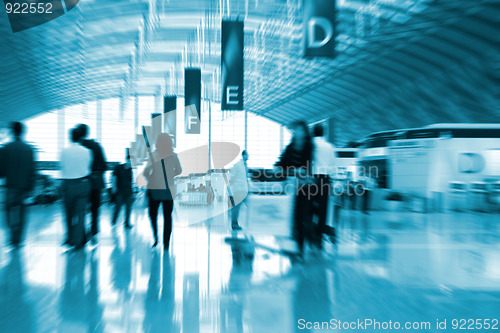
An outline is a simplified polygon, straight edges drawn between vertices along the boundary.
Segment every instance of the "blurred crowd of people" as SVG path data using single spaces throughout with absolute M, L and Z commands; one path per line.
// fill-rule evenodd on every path
M 361 175 L 355 186 L 361 185 L 361 193 L 357 193 L 354 183 L 348 183 L 340 196 L 334 190 L 335 158 L 335 147 L 325 139 L 322 125 L 315 125 L 310 132 L 306 122 L 298 121 L 291 124 L 292 138 L 275 165 L 275 171 L 283 173 L 297 180 L 293 205 L 292 237 L 297 243 L 299 257 L 303 258 L 306 242 L 321 252 L 325 234 L 334 243 L 336 235 L 335 227 L 340 209 L 350 203 L 351 208 L 355 208 L 357 198 L 362 198 L 361 209 L 368 214 L 370 193 L 375 183 L 369 175 Z M 60 163 L 61 193 L 64 210 L 65 239 L 63 244 L 77 250 L 82 248 L 89 242 L 94 246 L 98 242 L 100 209 L 105 182 L 104 175 L 108 168 L 103 148 L 97 141 L 89 138 L 89 126 L 80 123 L 69 131 L 70 144 L 60 152 Z M 26 212 L 27 200 L 34 187 L 36 172 L 36 155 L 34 149 L 23 140 L 24 124 L 14 121 L 10 127 L 13 140 L 0 149 L 0 177 L 5 178 L 6 195 L 5 208 L 10 235 L 9 243 L 15 248 L 21 245 L 26 222 Z M 158 246 L 158 212 L 161 204 L 163 212 L 163 246 L 166 251 L 170 243 L 175 193 L 174 178 L 182 173 L 181 163 L 173 147 L 173 141 L 169 134 L 161 133 L 154 141 L 155 151 L 149 147 L 149 156 L 147 164 L 140 176 L 145 180 L 149 215 L 153 236 L 153 247 Z M 112 172 L 112 185 L 109 194 L 114 204 L 111 221 L 111 225 L 116 225 L 120 212 L 124 208 L 124 228 L 132 228 L 130 217 L 135 196 L 134 189 L 134 177 L 130 151 L 126 149 L 125 162 L 115 166 Z M 241 205 L 246 204 L 249 188 L 248 153 L 244 149 L 239 160 L 231 168 L 230 177 L 226 179 L 232 230 L 237 231 L 242 229 L 238 221 Z M 328 223 L 328 209 L 330 198 L 335 193 L 333 223 Z M 86 224 L 86 216 L 89 211 L 91 216 L 90 229 Z
M 348 180 L 338 186 L 342 188 L 339 192 L 334 188 L 335 182 L 334 176 L 336 172 L 335 151 L 335 146 L 326 140 L 323 126 L 319 123 L 313 127 L 311 132 L 304 121 L 296 121 L 290 125 L 292 132 L 292 140 L 282 153 L 276 165 L 276 172 L 283 172 L 287 175 L 296 177 L 297 181 L 293 208 L 292 237 L 296 241 L 300 260 L 304 260 L 305 246 L 306 242 L 319 251 L 323 250 L 323 239 L 325 234 L 334 244 L 336 240 L 336 226 L 339 220 L 339 211 L 349 203 L 351 209 L 355 209 L 357 198 L 361 200 L 361 210 L 368 215 L 369 209 L 369 202 L 371 190 L 376 186 L 373 178 L 368 174 L 359 174 L 359 179 L 355 182 Z M 329 201 L 330 196 L 334 196 L 333 221 L 330 225 L 327 220 Z
M 104 151 L 101 145 L 95 140 L 88 138 L 89 128 L 86 124 L 80 124 L 69 131 L 69 145 L 61 151 L 59 160 L 61 185 L 60 191 L 64 209 L 65 238 L 63 245 L 76 250 L 82 249 L 86 244 L 96 245 L 98 241 L 100 208 L 105 185 L 104 174 L 108 168 Z M 26 227 L 26 208 L 29 204 L 29 199 L 34 189 L 36 176 L 36 154 L 34 148 L 23 140 L 25 126 L 19 122 L 10 123 L 12 141 L 0 148 L 0 178 L 5 178 L 5 209 L 6 221 L 9 231 L 9 244 L 14 248 L 18 248 L 22 245 L 23 237 Z M 160 134 L 156 140 L 155 151 L 151 153 L 143 175 L 147 181 L 147 194 L 149 213 L 154 240 L 153 247 L 158 245 L 158 230 L 157 221 L 159 205 L 163 206 L 164 226 L 163 244 L 166 251 L 169 247 L 172 230 L 172 218 L 174 191 L 173 178 L 183 172 L 179 160 L 173 149 L 172 138 L 167 134 Z M 133 227 L 130 218 L 134 196 L 134 183 L 130 151 L 126 149 L 125 163 L 116 165 L 113 170 L 113 179 L 110 193 L 114 205 L 111 222 L 112 226 L 116 224 L 121 210 L 125 207 L 124 226 L 127 230 Z M 86 216 L 89 211 L 91 216 L 90 229 L 86 224 Z

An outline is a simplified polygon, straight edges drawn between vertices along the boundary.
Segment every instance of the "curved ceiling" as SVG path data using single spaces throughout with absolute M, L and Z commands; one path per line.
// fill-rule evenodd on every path
M 389 128 L 421 126 L 432 122 L 479 121 L 500 121 L 498 86 L 499 79 L 500 0 L 337 0 L 337 55 L 335 59 L 302 59 L 302 0 L 172 0 L 168 1 L 154 0 L 114 1 L 110 0 L 81 0 L 74 9 L 57 19 L 40 26 L 17 33 L 12 33 L 4 9 L 0 15 L 0 28 L 2 43 L 0 54 L 0 122 L 20 119 L 73 104 L 111 97 L 125 98 L 139 94 L 183 94 L 183 68 L 189 65 L 202 68 L 203 96 L 214 101 L 220 101 L 220 18 L 244 19 L 245 24 L 245 109 L 285 124 L 296 119 L 307 119 L 310 123 L 334 116 L 338 124 L 337 134 L 340 140 Z

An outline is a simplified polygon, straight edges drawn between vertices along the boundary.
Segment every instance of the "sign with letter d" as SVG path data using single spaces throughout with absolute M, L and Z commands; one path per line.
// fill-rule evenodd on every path
M 304 57 L 335 57 L 335 15 L 336 11 L 335 6 L 335 0 L 304 0 Z

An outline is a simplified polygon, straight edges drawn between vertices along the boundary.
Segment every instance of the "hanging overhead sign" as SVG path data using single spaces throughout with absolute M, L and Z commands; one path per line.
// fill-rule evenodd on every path
M 221 30 L 221 43 L 222 47 L 221 52 L 222 83 L 222 97 L 221 110 L 243 110 L 243 96 L 244 60 L 243 56 L 244 44 L 244 26 L 242 21 L 227 21 L 223 20 Z
M 177 100 L 176 96 L 164 96 L 164 113 L 163 117 L 164 121 L 164 132 L 170 135 L 172 139 L 173 145 L 176 148 L 176 131 L 177 115 L 176 111 L 177 107 Z
M 190 134 L 200 134 L 201 114 L 201 70 L 196 68 L 186 68 L 185 71 L 185 133 Z
M 160 113 L 152 113 L 151 116 L 151 128 L 152 130 L 150 139 L 152 144 L 156 144 L 156 141 L 159 135 L 162 131 L 162 114 Z
M 335 15 L 336 11 L 335 6 L 335 0 L 305 0 L 304 5 L 304 57 L 335 57 Z

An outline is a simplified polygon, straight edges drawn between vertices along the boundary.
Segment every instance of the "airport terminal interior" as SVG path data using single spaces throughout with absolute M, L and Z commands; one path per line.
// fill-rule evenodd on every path
M 500 326 L 500 0 L 89 0 L 3 1 L 0 14 L 0 332 L 236 332 L 414 332 L 497 331 Z M 156 245 L 151 219 L 154 203 L 160 204 Z M 132 206 L 128 221 L 125 207 L 114 217 L 116 206 L 127 201 Z M 172 203 L 172 232 L 169 242 L 166 220 Z M 165 144 L 175 151 L 161 156 Z M 318 193 L 318 184 L 327 184 L 326 192 Z M 158 174 L 162 180 L 160 188 L 153 180 Z

